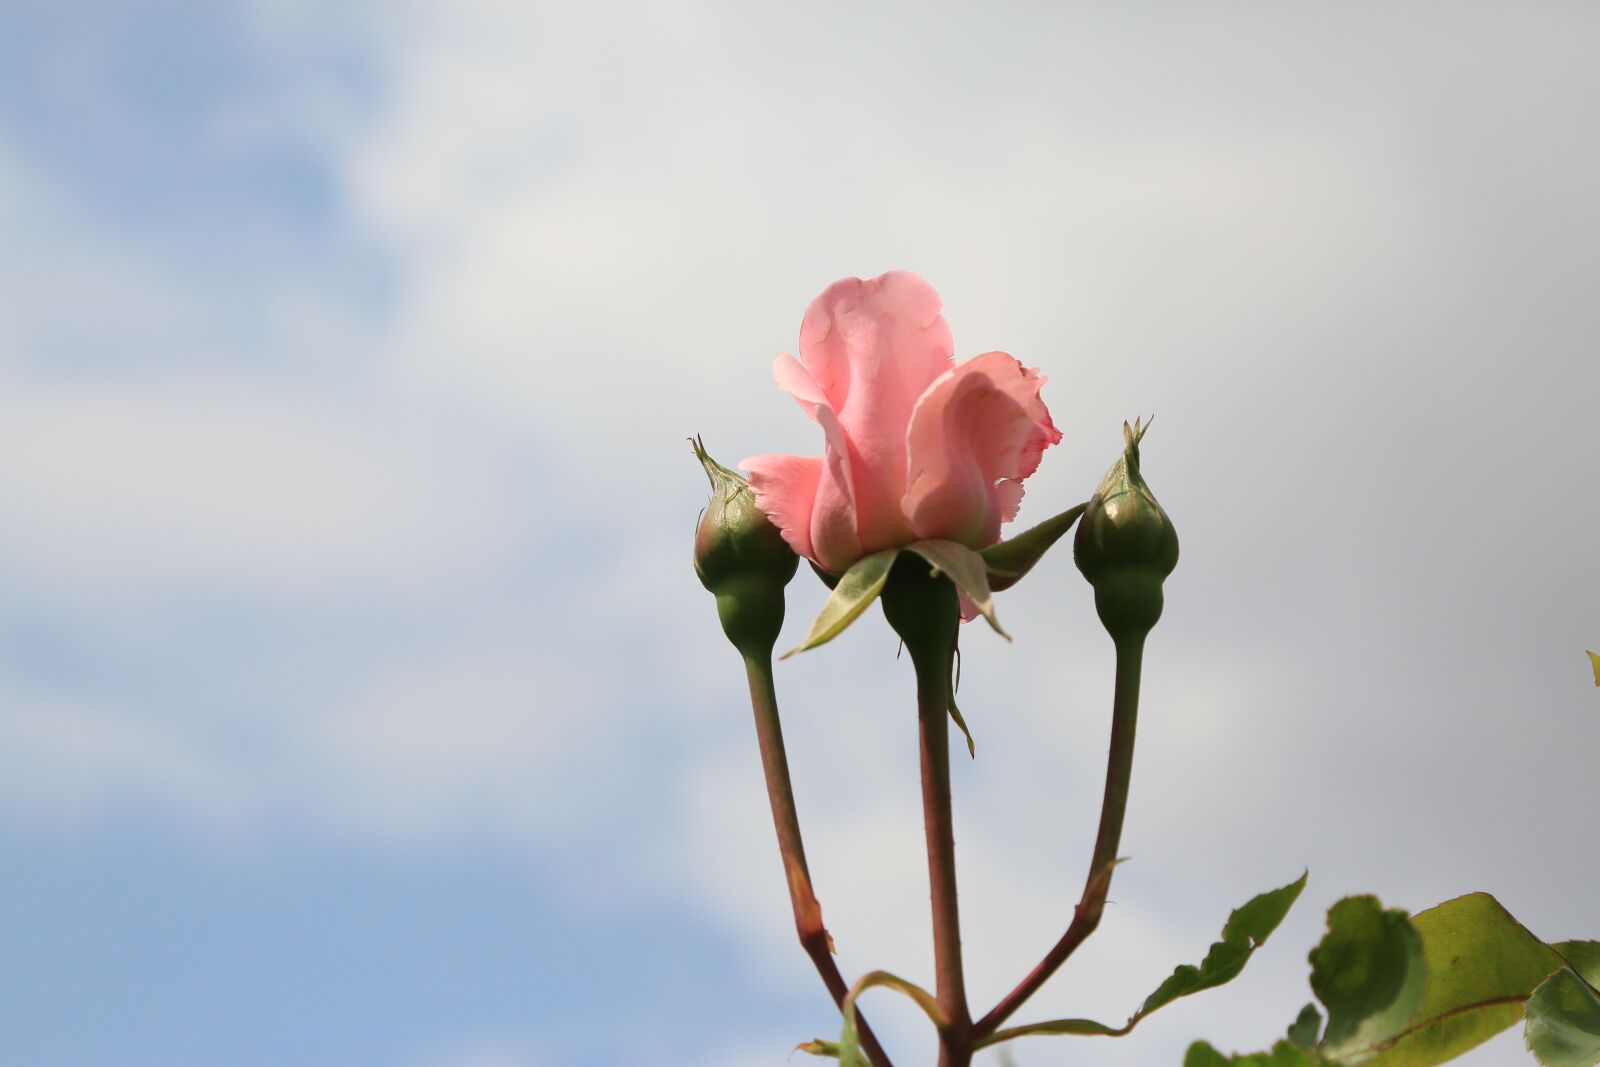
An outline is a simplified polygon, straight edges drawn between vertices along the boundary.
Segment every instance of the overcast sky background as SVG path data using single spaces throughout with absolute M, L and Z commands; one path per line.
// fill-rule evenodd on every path
M 1600 644 L 1599 360 L 1600 9 L 1578 3 L 1422 5 L 947 5 L 3 4 L 0 33 L 0 1060 L 28 1067 L 556 1067 L 782 1067 L 796 1042 L 837 1033 L 836 1016 L 793 937 L 737 661 L 687 563 L 705 483 L 683 439 L 699 431 L 717 457 L 820 450 L 820 437 L 768 375 L 813 296 L 837 277 L 911 268 L 940 290 L 960 358 L 1002 348 L 1050 377 L 1044 394 L 1066 436 L 1028 486 L 1023 525 L 1085 498 L 1117 453 L 1122 419 L 1155 412 L 1145 472 L 1180 529 L 1184 554 L 1151 644 L 1126 852 L 1102 931 L 1020 1019 L 1070 1013 L 1120 1022 L 1177 963 L 1197 961 L 1238 902 L 1311 869 L 1303 902 L 1234 986 L 1171 1006 L 1123 1042 L 1038 1039 L 1015 1047 L 1016 1064 L 1175 1065 L 1196 1036 L 1238 1050 L 1268 1045 L 1309 998 L 1305 958 L 1332 900 L 1360 890 L 1413 910 L 1484 888 L 1544 937 L 1600 936 L 1592 805 L 1600 707 L 1583 651 Z M 1101 786 L 1113 661 L 1086 587 L 1062 550 L 998 603 L 1015 643 L 968 630 L 962 702 L 979 746 L 954 779 L 971 997 L 985 1009 L 1058 937 L 1082 883 Z M 816 884 L 847 975 L 879 966 L 930 981 L 910 669 L 876 612 L 831 646 L 780 665 L 778 679 Z M 928 1061 L 932 1042 L 913 1009 L 874 993 L 867 1008 L 905 1067 Z M 791 586 L 788 638 L 801 635 L 825 591 L 806 573 Z M 1481 1067 L 1528 1062 L 1514 1033 L 1462 1061 Z

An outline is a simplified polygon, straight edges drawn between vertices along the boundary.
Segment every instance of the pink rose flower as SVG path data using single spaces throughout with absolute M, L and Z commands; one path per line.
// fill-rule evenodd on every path
M 957 366 L 953 361 L 953 344 L 938 295 L 925 281 L 910 272 L 894 271 L 868 281 L 849 277 L 830 286 L 807 308 L 800 331 L 800 360 L 783 353 L 774 362 L 774 378 L 824 430 L 824 456 L 760 455 L 742 460 L 758 503 L 797 553 L 838 574 L 866 554 L 923 540 L 947 539 L 977 550 L 998 542 L 1001 524 L 1015 518 L 1023 493 L 1022 481 L 1036 471 L 1044 449 L 1062 439 L 1039 393 L 1046 378 L 1004 352 L 988 352 Z

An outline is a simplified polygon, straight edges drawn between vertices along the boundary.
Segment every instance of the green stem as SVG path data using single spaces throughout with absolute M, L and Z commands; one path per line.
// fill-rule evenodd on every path
M 893 568 L 880 598 L 886 618 L 903 641 L 913 663 L 917 684 L 920 764 L 936 973 L 936 999 L 949 1024 L 940 1031 L 940 1067 L 968 1067 L 972 1059 L 971 1020 L 965 992 L 960 935 L 951 797 L 948 725 L 951 703 L 951 678 L 960 621 L 960 604 L 954 584 L 913 553 L 902 553 Z
M 953 645 L 943 649 L 908 646 L 917 672 L 919 739 L 925 833 L 929 873 L 936 975 L 936 999 L 951 1024 L 941 1035 L 940 1067 L 968 1067 L 972 1059 L 970 1015 L 965 992 L 955 862 L 948 731 Z
M 1096 872 L 1108 869 L 1116 860 L 1126 809 L 1133 763 L 1144 636 L 1125 638 L 1116 642 L 1116 671 L 1112 729 L 1106 783 L 1098 832 L 1091 865 L 1090 878 L 1092 882 Z
M 1116 674 L 1110 749 L 1100 821 L 1085 887 L 1067 931 L 1041 962 L 974 1027 L 974 1035 L 979 1041 L 992 1034 L 1046 982 L 1085 939 L 1093 933 L 1101 919 L 1119 849 L 1131 779 L 1136 729 L 1144 634 L 1116 638 Z
M 822 921 L 820 905 L 814 894 L 807 865 L 780 722 L 769 648 L 765 654 L 744 656 L 762 765 L 780 853 L 783 861 L 799 940 L 841 1012 L 849 990 L 832 956 L 832 941 Z M 875 1067 L 893 1067 L 858 1006 L 855 1014 L 861 1043 Z

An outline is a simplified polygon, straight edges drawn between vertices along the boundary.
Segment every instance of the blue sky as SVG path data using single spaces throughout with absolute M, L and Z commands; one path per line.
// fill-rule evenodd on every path
M 719 458 L 818 447 L 767 371 L 812 296 L 837 277 L 913 268 L 942 292 L 960 358 L 999 347 L 1042 369 L 1063 441 L 1029 485 L 1023 523 L 1084 498 L 1115 454 L 1122 419 L 1155 410 L 1146 471 L 1183 532 L 1185 553 L 1150 653 L 1141 747 L 1116 913 L 1037 1010 L 1123 1017 L 1175 963 L 1197 959 L 1235 903 L 1312 868 L 1306 901 L 1234 990 L 1171 1008 L 1096 1063 L 1176 1063 L 1190 1038 L 1257 1047 L 1306 1001 L 1304 956 L 1332 899 L 1359 890 L 1414 909 L 1482 887 L 1548 937 L 1599 936 L 1593 855 L 1572 853 L 1600 726 L 1583 650 L 1597 643 L 1594 478 L 1600 228 L 1594 15 L 1569 5 L 1402 5 L 1342 14 L 1237 3 L 1185 15 L 1163 6 L 770 9 L 418 5 L 10 5 L 0 12 L 0 687 L 0 1060 L 26 1065 L 780 1065 L 796 1042 L 834 1029 L 828 1003 L 792 939 L 738 672 L 685 558 L 705 484 L 682 439 L 699 431 Z M 969 635 L 963 688 L 980 755 L 954 772 L 973 999 L 991 1001 L 1055 938 L 1080 883 L 1098 797 L 1111 664 L 1083 585 L 1063 554 L 999 604 L 1015 645 Z M 928 974 L 908 671 L 876 618 L 779 672 L 808 845 L 843 969 Z M 910 1063 L 927 1044 L 912 1012 L 887 1001 L 872 1008 Z M 790 630 L 801 632 L 824 592 L 804 574 L 792 587 Z M 1026 1067 L 1086 1054 L 1038 1041 L 1016 1052 Z M 1463 1062 L 1521 1063 L 1513 1036 Z

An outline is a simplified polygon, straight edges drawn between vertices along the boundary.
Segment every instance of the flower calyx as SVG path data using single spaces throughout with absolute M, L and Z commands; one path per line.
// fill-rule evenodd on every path
M 1176 566 L 1179 553 L 1178 537 L 1172 522 L 1147 485 L 1141 472 L 1139 446 L 1150 424 L 1137 421 L 1131 427 L 1124 422 L 1124 452 L 1108 471 L 1088 504 L 1077 529 L 1073 550 L 1077 566 L 1095 590 L 1097 613 L 1114 640 L 1142 639 L 1160 618 L 1163 606 L 1163 582 Z
M 719 616 L 728 639 L 746 656 L 769 656 L 782 625 L 785 608 L 784 588 L 797 571 L 799 558 L 758 505 L 747 480 L 710 457 L 699 437 L 691 438 L 693 450 L 709 478 L 712 494 L 696 526 L 693 565 L 702 585 L 716 596 Z

